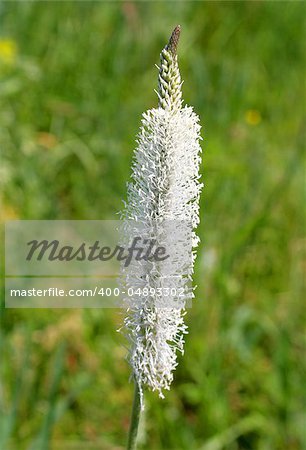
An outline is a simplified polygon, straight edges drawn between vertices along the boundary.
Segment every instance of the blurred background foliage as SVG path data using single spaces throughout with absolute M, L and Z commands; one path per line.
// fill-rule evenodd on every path
M 305 293 L 306 242 L 305 231 L 305 168 L 303 124 L 305 117 L 305 2 L 47 2 L 0 2 L 0 121 L 2 222 L 11 219 L 113 219 L 121 208 L 129 176 L 132 151 L 142 112 L 156 104 L 157 71 L 154 67 L 173 27 L 178 23 L 182 26 L 179 58 L 185 99 L 201 116 L 204 140 L 203 176 L 205 184 L 202 200 L 200 233 L 201 245 L 196 268 L 196 300 L 186 317 L 189 327 L 184 358 L 180 359 L 172 389 L 163 401 L 149 393 L 141 441 L 143 449 L 208 450 L 296 450 L 305 448 L 305 306 L 301 303 Z M 0 378 L 0 450 L 123 449 L 125 444 L 132 398 L 132 386 L 128 381 L 130 371 L 125 361 L 124 340 L 116 331 L 122 321 L 118 310 L 2 310 L 0 338 L 1 355 Z

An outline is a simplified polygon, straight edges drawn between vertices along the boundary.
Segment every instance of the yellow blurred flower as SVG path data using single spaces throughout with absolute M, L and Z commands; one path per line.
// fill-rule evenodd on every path
M 0 199 L 1 208 L 0 213 L 0 223 L 3 223 L 8 220 L 15 220 L 19 218 L 19 215 L 17 211 L 13 206 L 6 204 Z
M 53 134 L 46 132 L 39 132 L 37 135 L 37 143 L 43 147 L 44 147 L 47 149 L 51 149 L 57 145 L 58 143 L 57 137 Z
M 10 39 L 0 39 L 0 60 L 7 64 L 13 64 L 16 58 L 17 51 L 17 47 L 16 42 Z
M 253 126 L 257 125 L 261 122 L 262 118 L 260 112 L 256 110 L 252 109 L 248 110 L 247 110 L 245 114 L 245 119 L 248 124 Z

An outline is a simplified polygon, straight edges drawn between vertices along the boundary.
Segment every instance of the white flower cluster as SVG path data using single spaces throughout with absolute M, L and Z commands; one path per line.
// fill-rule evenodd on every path
M 168 44 L 161 54 L 161 66 L 159 76 L 159 107 L 143 113 L 142 125 L 138 138 L 132 168 L 132 180 L 128 185 L 127 200 L 124 213 L 126 235 L 130 238 L 139 232 L 139 223 L 143 233 L 148 237 L 159 237 L 171 255 L 171 262 L 136 262 L 128 267 L 122 268 L 122 283 L 127 287 L 148 288 L 148 292 L 155 292 L 157 288 L 169 287 L 178 292 L 181 287 L 185 290 L 184 299 L 175 305 L 176 295 L 172 296 L 172 301 L 168 307 L 160 303 L 161 299 L 151 294 L 130 300 L 125 321 L 125 328 L 130 344 L 129 361 L 133 370 L 133 374 L 142 394 L 142 386 L 147 386 L 163 397 L 163 389 L 169 389 L 173 378 L 173 372 L 177 365 L 177 351 L 183 352 L 184 334 L 188 331 L 184 322 L 185 302 L 193 297 L 193 290 L 190 284 L 198 239 L 194 231 L 199 222 L 199 198 L 201 187 L 199 169 L 201 157 L 199 118 L 189 106 L 182 107 L 180 77 L 177 63 L 176 48 L 179 32 L 176 28 Z

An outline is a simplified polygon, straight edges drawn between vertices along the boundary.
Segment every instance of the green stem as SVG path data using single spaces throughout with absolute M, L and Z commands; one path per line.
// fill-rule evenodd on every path
M 141 412 L 140 393 L 138 384 L 135 380 L 135 384 L 134 397 L 132 411 L 130 428 L 129 433 L 127 448 L 127 450 L 136 450 L 139 421 Z

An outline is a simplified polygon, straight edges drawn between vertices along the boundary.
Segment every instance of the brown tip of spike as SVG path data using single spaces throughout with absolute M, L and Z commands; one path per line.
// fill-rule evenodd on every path
M 181 31 L 181 29 L 180 25 L 177 25 L 174 29 L 167 45 L 167 50 L 168 50 L 173 54 L 171 55 L 176 56 L 177 52 L 177 48 Z

